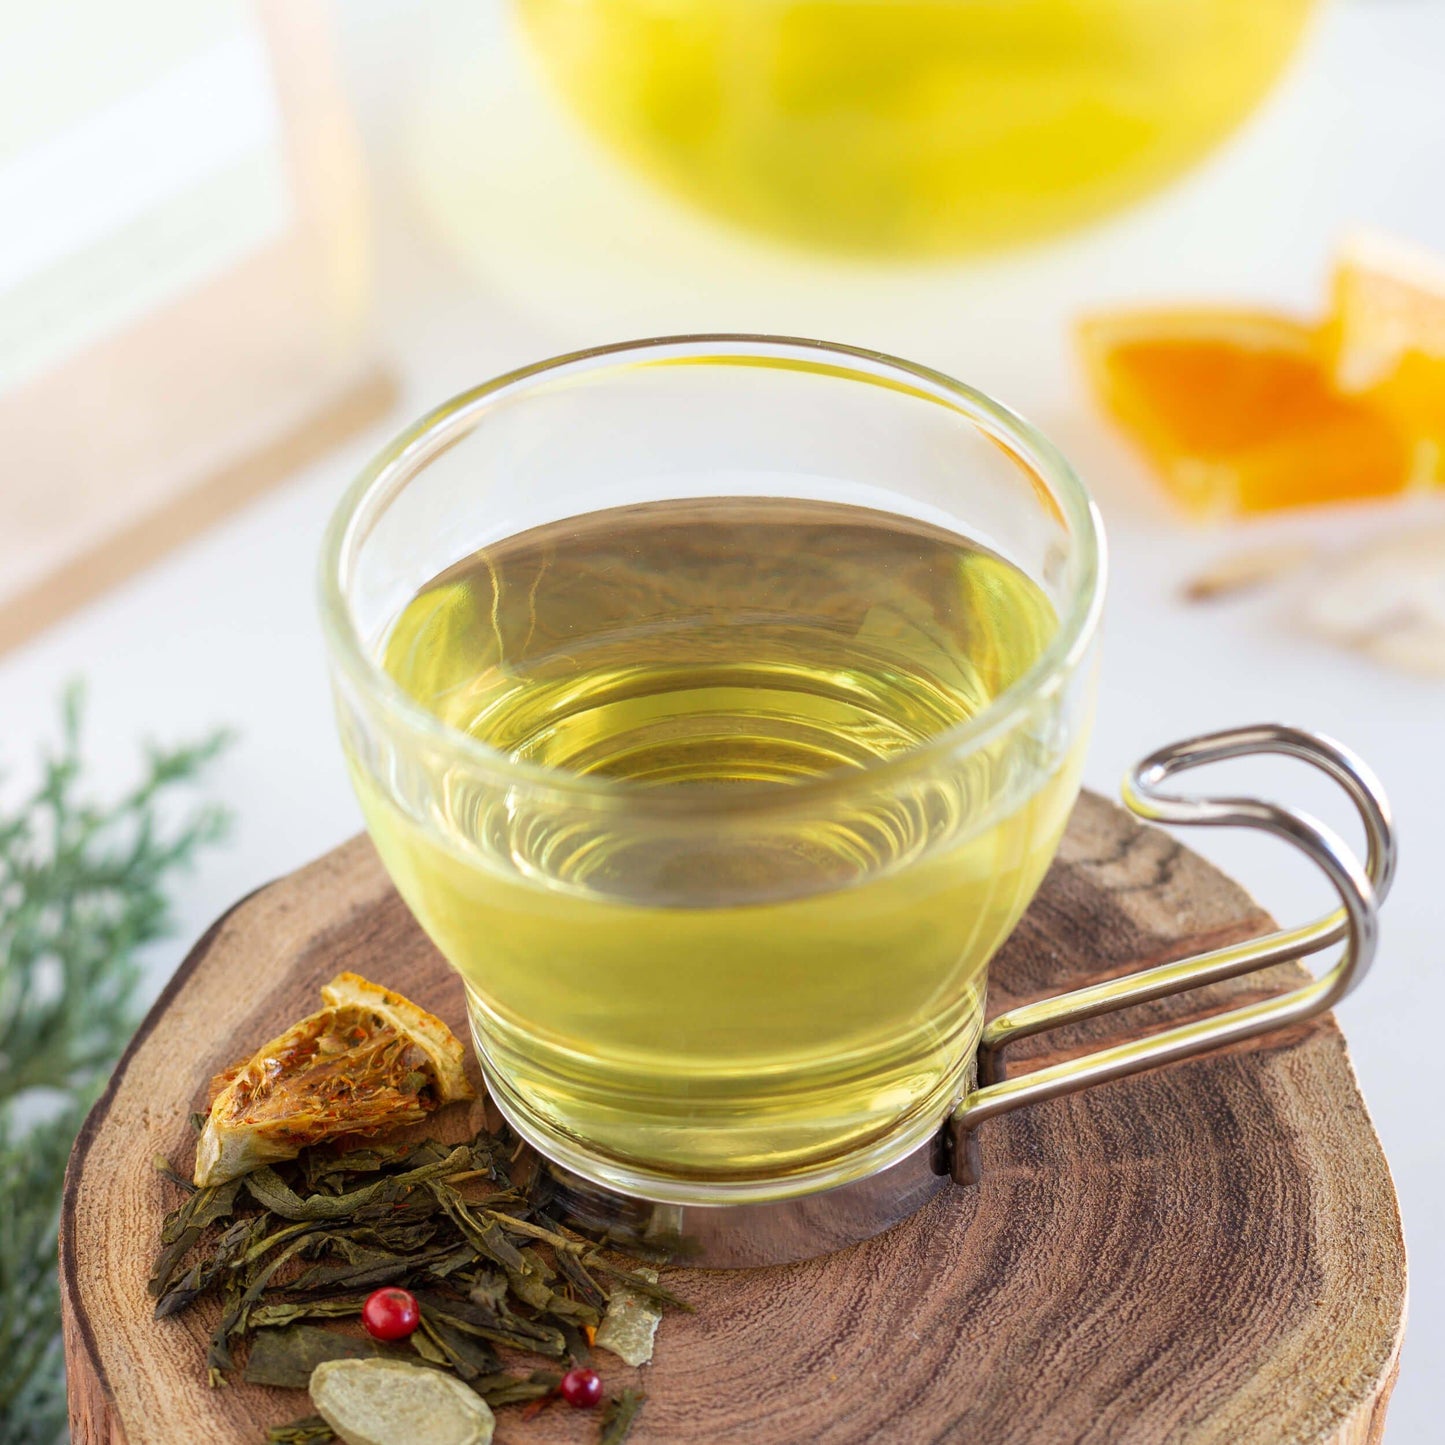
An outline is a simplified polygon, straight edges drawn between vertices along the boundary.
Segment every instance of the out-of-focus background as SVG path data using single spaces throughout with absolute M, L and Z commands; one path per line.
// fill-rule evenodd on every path
M 363 460 L 404 421 L 465 386 L 551 353 L 650 334 L 726 329 L 815 336 L 894 352 L 965 379 L 1020 409 L 1065 449 L 1101 502 L 1113 552 L 1102 691 L 1087 781 L 1108 793 L 1128 763 L 1161 743 L 1215 726 L 1278 718 L 1334 733 L 1374 763 L 1397 805 L 1403 861 L 1375 974 L 1339 1012 L 1400 1189 L 1411 1256 L 1411 1323 L 1387 1438 L 1399 1443 L 1438 1440 L 1445 1336 L 1445 1148 L 1441 1130 L 1445 836 L 1445 678 L 1309 625 L 1343 573 L 1328 560 L 1384 538 L 1445 528 L 1445 492 L 1419 485 L 1382 500 L 1190 520 L 1099 409 L 1073 339 L 1079 317 L 1123 307 L 1211 306 L 1323 316 L 1338 248 L 1364 227 L 1445 257 L 1445 7 L 1436 0 L 1028 0 L 892 5 L 550 0 L 345 0 L 344 4 L 68 0 L 0 17 L 0 520 L 0 797 L 22 789 L 69 679 L 88 683 L 92 772 L 121 786 L 136 770 L 137 738 L 191 736 L 219 723 L 239 734 L 208 786 L 235 811 L 234 834 L 177 886 L 178 936 L 146 952 L 147 986 L 156 991 L 197 934 L 237 897 L 334 845 L 361 826 L 334 735 L 312 584 L 323 522 Z M 1191 839 L 1288 920 L 1322 903 L 1313 881 L 1274 850 L 1232 837 Z M 1263 587 L 1200 603 L 1183 595 L 1190 579 L 1279 544 L 1312 552 L 1308 565 Z M 1242 782 L 1295 795 L 1345 824 L 1328 791 L 1279 770 L 1240 769 Z M 1404 605 L 1445 609 L 1440 560 Z M 839 123 L 838 88 L 852 85 L 863 120 Z M 769 99 L 747 83 L 759 64 L 779 80 Z M 1107 12 L 1112 30 L 1095 45 L 1086 32 Z

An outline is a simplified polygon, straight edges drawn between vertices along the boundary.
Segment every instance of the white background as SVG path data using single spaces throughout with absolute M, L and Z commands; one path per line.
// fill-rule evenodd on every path
M 495 10 L 485 4 L 353 0 L 342 10 L 342 51 L 376 173 L 380 344 L 403 378 L 406 416 L 499 370 L 578 345 L 669 330 L 787 330 L 896 351 L 960 375 L 1021 409 L 1065 446 L 1099 497 L 1110 531 L 1113 566 L 1100 713 L 1087 775 L 1108 793 L 1129 761 L 1163 742 L 1218 725 L 1281 718 L 1326 730 L 1356 747 L 1378 768 L 1397 806 L 1403 861 L 1375 973 L 1339 1012 L 1400 1190 L 1411 1257 L 1411 1325 L 1387 1437 L 1393 1445 L 1445 1439 L 1445 1156 L 1438 1104 L 1445 1086 L 1445 974 L 1439 966 L 1445 906 L 1445 685 L 1386 672 L 1302 635 L 1286 594 L 1190 608 L 1177 600 L 1180 581 L 1221 553 L 1280 533 L 1348 547 L 1367 533 L 1445 517 L 1445 502 L 1339 511 L 1221 531 L 1190 530 L 1162 506 L 1140 468 L 1092 415 L 1069 348 L 1067 324 L 1085 308 L 1117 300 L 1224 298 L 1309 309 L 1319 304 L 1334 240 L 1355 224 L 1379 225 L 1445 252 L 1445 5 L 1438 0 L 1339 0 L 1327 8 L 1287 81 L 1245 131 L 1193 175 L 1136 211 L 1084 234 L 995 261 L 913 275 L 858 271 L 724 237 L 618 175 L 546 107 Z M 0 664 L 0 754 L 8 796 L 22 786 L 38 743 L 54 734 L 57 695 L 68 678 L 88 680 L 94 774 L 118 786 L 134 767 L 140 738 L 185 738 L 220 722 L 241 736 L 213 777 L 213 791 L 237 810 L 235 835 L 183 884 L 176 939 L 153 953 L 152 986 L 176 966 L 188 941 L 237 896 L 341 841 L 360 826 L 333 736 L 313 596 L 314 555 L 327 513 L 362 460 L 402 414 Z M 1273 849 L 1228 836 L 1191 841 L 1235 872 L 1281 917 L 1295 919 L 1322 901 L 1312 882 Z M 1283 766 L 1249 770 L 1247 782 L 1298 797 L 1343 824 L 1327 795 Z

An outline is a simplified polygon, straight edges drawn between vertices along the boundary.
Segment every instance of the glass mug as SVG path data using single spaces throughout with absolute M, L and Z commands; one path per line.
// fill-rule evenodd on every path
M 777 337 L 695 336 L 600 348 L 522 369 L 452 399 L 402 434 L 361 476 L 339 508 L 325 543 L 321 589 L 341 738 L 370 833 L 402 897 L 465 982 L 475 1042 L 494 1102 L 522 1136 L 583 1182 L 671 1206 L 761 1205 L 908 1173 L 899 1202 L 944 1174 L 971 1178 L 973 1128 L 1004 1109 L 1289 1023 L 1330 1006 L 1367 966 L 1394 854 L 1387 809 L 1367 769 L 1337 745 L 1285 728 L 1254 728 L 1165 749 L 1137 771 L 1130 803 L 1147 817 L 1267 828 L 1302 847 L 1336 883 L 1343 909 L 1317 923 L 1032 1005 L 984 1025 L 987 964 L 1035 894 L 1072 811 L 1091 717 L 1103 572 L 1101 523 L 1084 486 L 1045 438 L 991 399 L 934 371 L 862 350 Z M 1344 956 L 1319 982 L 1294 994 L 1011 1080 L 999 1057 L 1012 1038 L 1322 949 L 1345 937 Z M 1173 800 L 1158 785 L 1181 767 L 1261 749 L 1299 755 L 1336 776 L 1360 808 L 1371 844 L 1365 867 L 1320 825 L 1272 804 Z
M 1196 162 L 1236 128 L 1268 92 L 1298 43 L 1315 0 L 515 0 L 520 25 L 560 94 L 591 131 L 653 178 L 715 214 L 795 241 L 858 253 L 939 255 L 1010 244 L 1089 220 L 1155 189 Z

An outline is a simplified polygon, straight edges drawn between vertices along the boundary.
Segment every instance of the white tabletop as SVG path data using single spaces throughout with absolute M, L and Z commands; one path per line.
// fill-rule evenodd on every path
M 1389 672 L 1303 636 L 1278 595 L 1191 608 L 1177 598 L 1181 578 L 1242 542 L 1285 533 L 1340 547 L 1423 514 L 1445 520 L 1445 501 L 1317 514 L 1209 533 L 1188 528 L 1160 503 L 1147 477 L 1090 411 L 1067 340 L 1068 322 L 1086 307 L 1122 300 L 1220 298 L 1310 308 L 1318 304 L 1334 239 L 1363 222 L 1445 250 L 1445 7 L 1436 0 L 1342 0 L 1327 8 L 1295 70 L 1244 133 L 1186 181 L 1117 221 L 1014 257 L 918 274 L 875 273 L 783 254 L 715 232 L 607 168 L 539 99 L 494 10 L 436 0 L 423 27 L 403 0 L 354 0 L 346 9 L 343 49 L 377 171 L 380 343 L 403 377 L 406 415 L 501 369 L 583 344 L 666 331 L 757 330 L 818 335 L 900 353 L 955 373 L 1014 404 L 1064 445 L 1100 497 L 1113 547 L 1104 680 L 1087 781 L 1109 793 L 1128 762 L 1161 743 L 1218 725 L 1277 718 L 1325 730 L 1357 748 L 1377 767 L 1396 805 L 1404 858 L 1375 973 L 1340 1010 L 1368 1102 L 1397 1178 L 1411 1250 L 1411 1325 L 1387 1438 L 1395 1445 L 1439 1440 L 1445 1339 L 1445 1153 L 1434 1109 L 1445 1087 L 1445 973 L 1436 966 L 1445 911 L 1445 685 Z M 238 896 L 337 843 L 360 827 L 332 729 L 313 595 L 314 558 L 325 516 L 362 459 L 403 414 L 0 663 L 0 752 L 14 790 L 37 743 L 54 736 L 57 694 L 70 677 L 89 681 L 93 772 L 117 783 L 135 767 L 138 738 L 184 738 L 222 722 L 241 735 L 214 775 L 212 791 L 236 809 L 236 833 L 180 887 L 177 936 L 150 960 L 156 988 L 208 921 Z M 1232 871 L 1284 919 L 1298 919 L 1323 900 L 1316 885 L 1276 848 L 1221 835 L 1188 840 Z M 1242 779 L 1346 820 L 1328 793 L 1286 765 L 1242 769 Z

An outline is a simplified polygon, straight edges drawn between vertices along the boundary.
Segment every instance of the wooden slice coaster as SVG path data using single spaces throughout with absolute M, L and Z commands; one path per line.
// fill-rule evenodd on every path
M 1406 1281 L 1402 1233 L 1390 1175 L 1335 1022 L 1328 1018 L 1283 1035 L 1017 1112 L 983 1127 L 984 1181 L 976 1190 L 951 1189 L 887 1235 L 820 1260 L 766 1270 L 670 1276 L 699 1313 L 665 1319 L 653 1364 L 635 1372 L 603 1355 L 608 1388 L 640 1383 L 649 1396 L 632 1442 L 976 1442 L 1363 1442 L 1380 1440 L 1403 1329 Z M 318 986 L 344 967 L 400 988 L 464 1032 L 463 989 L 397 898 L 366 839 L 358 839 L 240 903 L 202 938 L 143 1024 L 74 1147 L 63 1206 L 62 1273 L 73 1436 L 78 1445 L 262 1442 L 267 1427 L 309 1412 L 304 1394 L 242 1385 L 210 1390 L 202 1360 L 215 1306 L 156 1323 L 145 1285 L 161 1215 L 175 1200 L 150 1163 L 157 1152 L 188 1162 L 194 1136 L 187 1121 L 211 1075 L 316 1006 Z M 992 968 L 990 1010 L 1250 936 L 1273 925 L 1239 887 L 1169 837 L 1086 794 L 1037 901 Z M 1193 1013 L 1252 1000 L 1300 980 L 1292 965 L 1060 1032 L 1016 1049 L 1015 1071 Z M 513 1407 L 499 1411 L 498 1445 L 594 1441 L 596 1416 L 557 1405 L 524 1422 Z

